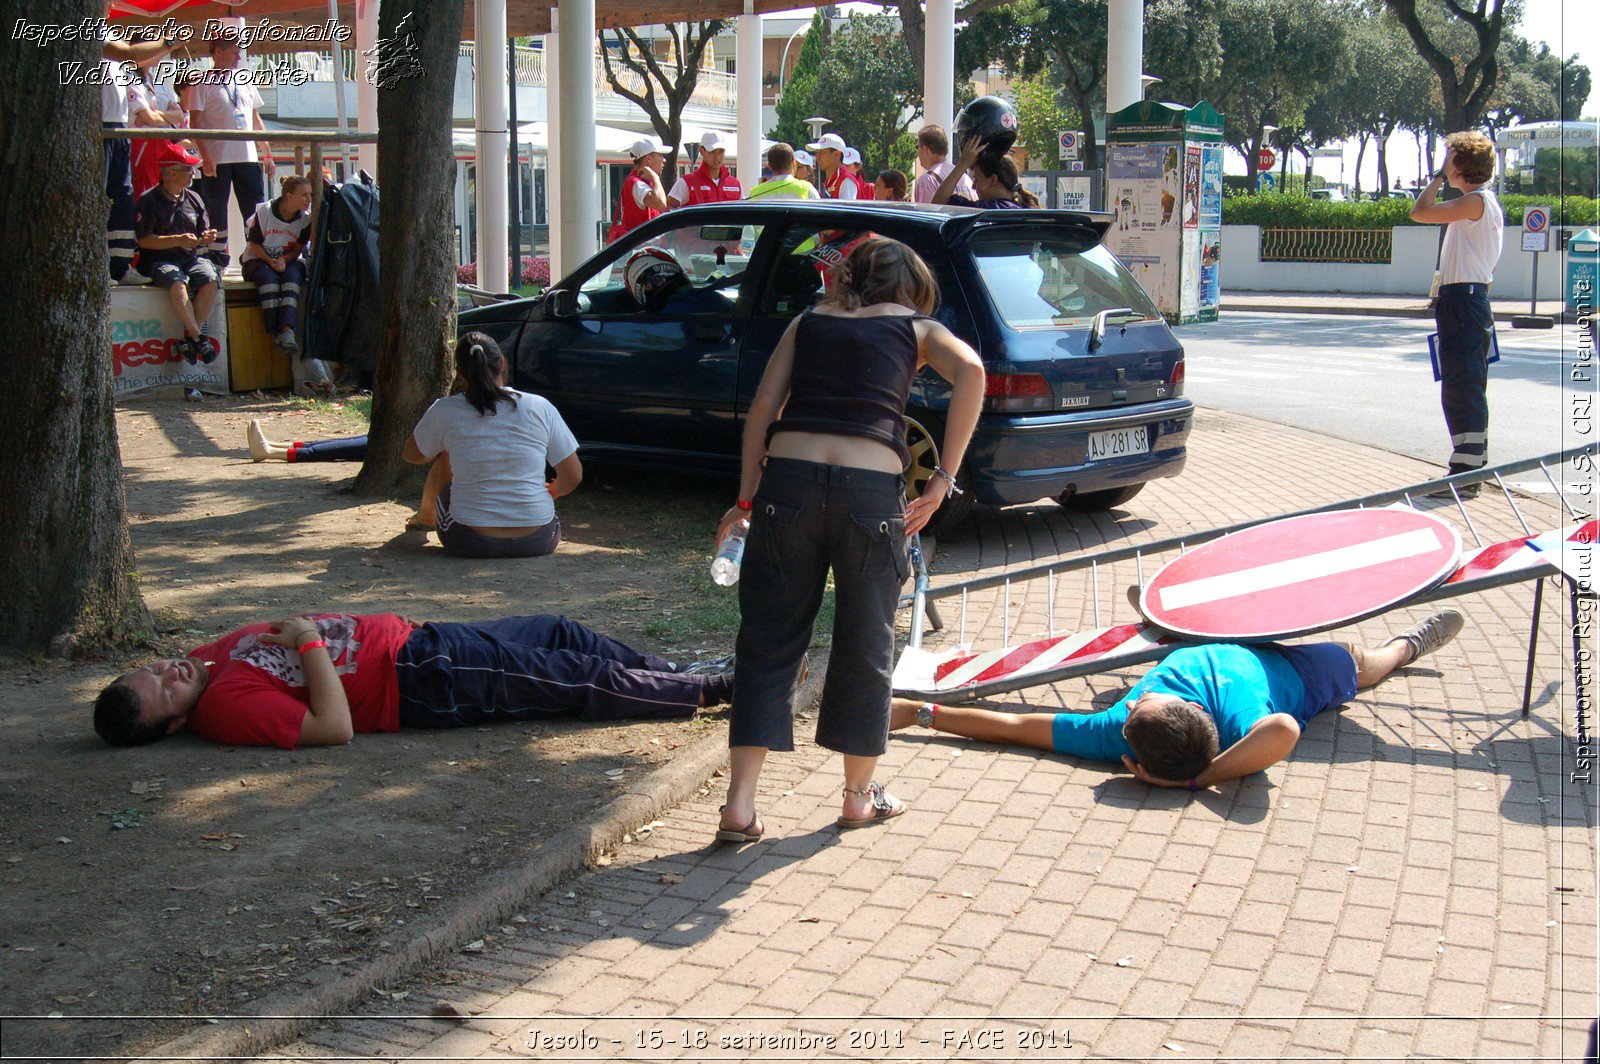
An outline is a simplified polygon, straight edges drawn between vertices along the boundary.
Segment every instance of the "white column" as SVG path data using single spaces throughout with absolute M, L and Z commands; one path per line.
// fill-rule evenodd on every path
M 753 0 L 745 0 L 745 13 L 738 17 L 736 47 L 737 110 L 737 172 L 746 194 L 760 181 L 761 170 L 762 106 L 762 16 L 755 13 Z
M 925 124 L 936 124 L 950 132 L 954 116 L 955 48 L 955 0 L 927 0 L 925 20 L 925 72 L 924 113 Z
M 506 0 L 479 0 L 475 3 L 474 50 L 475 112 L 477 151 L 476 174 L 477 208 L 477 256 L 479 285 L 493 292 L 508 291 L 508 135 L 506 127 L 507 62 Z
M 555 106 L 556 89 L 559 84 L 559 9 L 550 8 L 551 31 L 543 37 L 545 72 L 545 102 L 547 137 L 545 177 L 547 241 L 552 283 L 564 275 L 558 226 L 560 200 L 558 170 L 561 153 L 559 149 L 559 123 Z
M 357 0 L 356 39 L 358 67 L 357 87 L 358 129 L 363 132 L 374 132 L 378 129 L 377 112 L 377 86 L 365 75 L 365 69 L 372 61 L 368 53 L 376 46 L 378 31 L 379 0 Z M 377 177 L 377 144 L 360 144 L 357 154 L 359 167 Z
M 1143 0 L 1108 0 L 1108 40 L 1106 93 L 1108 114 L 1141 101 L 1143 94 L 1141 79 L 1143 70 Z
M 561 263 L 569 272 L 597 249 L 598 206 L 595 185 L 596 161 L 594 102 L 596 21 L 594 0 L 561 0 L 559 113 L 561 158 L 559 163 Z

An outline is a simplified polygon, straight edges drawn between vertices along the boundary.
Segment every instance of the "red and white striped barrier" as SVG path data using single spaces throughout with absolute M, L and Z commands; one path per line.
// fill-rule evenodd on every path
M 936 655 L 920 648 L 906 647 L 897 664 L 892 684 L 897 693 L 932 696 L 984 686 L 989 692 L 1029 687 L 1029 677 L 1072 667 L 1073 676 L 1111 670 L 1133 664 L 1154 649 L 1181 645 L 1186 641 L 1143 621 L 1037 640 L 1017 646 L 975 653 L 964 647 Z M 1523 571 L 1555 565 L 1575 547 L 1589 549 L 1600 536 L 1600 521 L 1590 521 L 1566 528 L 1492 544 L 1468 554 L 1463 562 L 1438 587 Z

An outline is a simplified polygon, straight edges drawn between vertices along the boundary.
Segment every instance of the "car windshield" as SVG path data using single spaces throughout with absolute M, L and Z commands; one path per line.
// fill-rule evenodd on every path
M 668 231 L 641 245 L 659 247 L 669 252 L 684 269 L 691 282 L 697 286 L 715 286 L 732 302 L 738 301 L 737 275 L 742 275 L 763 226 L 692 225 Z M 587 292 L 622 287 L 624 268 L 629 256 L 623 254 L 582 283 L 581 290 Z
M 1099 311 L 1131 308 L 1131 318 L 1156 319 L 1161 316 L 1135 280 L 1104 246 L 1093 242 L 1085 233 L 1069 231 L 1039 235 L 998 228 L 975 233 L 970 243 L 982 279 L 1002 319 L 1013 329 L 1088 326 Z

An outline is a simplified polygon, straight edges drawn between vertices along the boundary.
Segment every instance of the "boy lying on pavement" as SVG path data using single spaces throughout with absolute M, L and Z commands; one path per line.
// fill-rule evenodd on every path
M 1011 744 L 1101 761 L 1120 761 L 1144 783 L 1198 790 L 1265 769 L 1289 756 L 1310 718 L 1339 705 L 1453 639 L 1464 626 L 1463 614 L 1448 608 L 1375 648 L 1361 648 L 1346 643 L 1237 645 L 1211 644 L 1179 648 L 1154 667 L 1116 704 L 1100 713 L 1010 713 L 963 707 L 945 707 L 896 698 L 891 711 L 892 731 L 916 724 L 942 732 L 990 742 Z

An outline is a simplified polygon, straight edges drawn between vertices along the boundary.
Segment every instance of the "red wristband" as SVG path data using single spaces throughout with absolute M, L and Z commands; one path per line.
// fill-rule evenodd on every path
M 751 511 L 753 507 L 753 503 L 749 500 L 740 499 L 735 502 L 738 509 L 746 511 Z
M 307 650 L 321 648 L 326 649 L 327 643 L 320 638 L 307 641 L 297 645 L 297 651 L 303 655 Z

